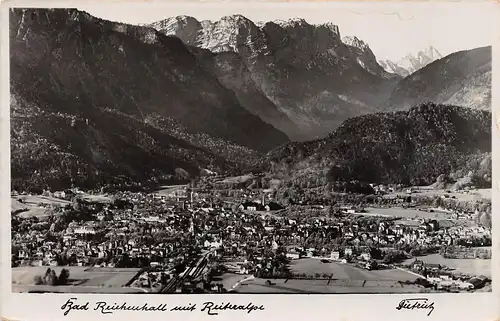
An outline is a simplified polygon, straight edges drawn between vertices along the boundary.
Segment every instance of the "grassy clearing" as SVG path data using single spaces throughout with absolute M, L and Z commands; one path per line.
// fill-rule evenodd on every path
M 167 186 L 161 186 L 161 187 L 156 193 L 160 194 L 161 195 L 168 195 L 174 192 L 180 191 L 188 187 L 186 186 L 188 185 L 171 185 Z
M 68 269 L 70 272 L 70 278 L 72 284 L 77 284 L 78 286 L 93 287 L 123 287 L 140 269 L 121 269 L 114 271 L 111 269 L 104 269 L 83 267 L 49 267 L 52 269 L 59 275 L 60 271 L 64 268 Z M 34 286 L 34 278 L 38 275 L 43 276 L 48 267 L 17 267 L 12 269 L 12 281 L 14 285 L 23 286 Z
M 448 195 L 449 197 L 453 197 L 460 201 L 467 201 L 465 202 L 474 201 L 479 201 L 483 199 L 491 200 L 492 196 L 491 189 L 479 189 L 471 190 L 467 193 L 462 193 L 450 191 L 449 194 L 446 189 L 435 189 L 429 188 L 415 187 L 417 191 L 413 193 L 412 196 L 416 196 L 431 197 Z M 399 195 L 402 193 L 390 193 L 386 197 Z
M 379 214 L 383 216 L 401 217 L 408 218 L 424 218 L 441 220 L 442 219 L 450 219 L 450 214 L 442 212 L 436 212 L 438 211 L 432 212 L 422 211 L 414 209 L 408 209 L 397 207 L 392 207 L 390 208 L 366 208 L 367 214 Z
M 402 285 L 398 281 L 414 281 L 417 277 L 414 275 L 397 269 L 379 270 L 370 271 L 358 268 L 348 264 L 343 264 L 334 262 L 330 263 L 323 263 L 317 259 L 300 259 L 291 261 L 290 268 L 293 273 L 320 274 L 333 274 L 332 280 L 307 280 L 289 279 L 288 281 L 276 279 L 272 279 L 273 285 L 266 284 L 267 279 L 254 279 L 243 282 L 235 291 L 242 293 L 416 293 L 420 292 L 422 288 L 414 285 Z
M 109 196 L 101 195 L 94 195 L 88 194 L 83 196 L 82 195 L 82 199 L 86 201 L 92 202 L 109 203 L 113 202 L 114 198 Z
M 272 280 L 273 284 L 268 286 L 265 279 L 255 279 L 243 282 L 237 289 L 236 292 L 243 293 L 303 293 L 314 294 L 337 293 L 417 293 L 421 292 L 422 288 L 414 285 L 402 285 L 394 281 L 368 281 L 364 282 L 359 280 L 336 280 L 329 283 L 325 280 L 288 280 L 285 284 L 285 280 Z
M 220 183 L 232 183 L 232 184 L 248 182 L 247 181 L 254 178 L 253 175 L 243 175 L 241 176 L 237 176 L 225 178 L 224 180 L 220 181 Z
M 12 292 L 17 293 L 40 292 L 68 293 L 85 293 L 118 294 L 131 294 L 146 293 L 147 291 L 142 289 L 121 287 L 120 288 L 104 287 L 77 286 L 57 286 L 39 285 L 35 286 L 17 285 L 12 285 Z
M 415 280 L 416 278 L 414 275 L 397 269 L 379 270 L 374 270 L 370 271 L 358 268 L 352 265 L 334 262 L 330 263 L 322 263 L 321 260 L 315 259 L 309 259 L 305 259 L 293 260 L 290 265 L 290 270 L 294 273 L 302 273 L 311 274 L 320 273 L 321 275 L 325 274 L 333 274 L 333 279 L 366 280 L 370 280 L 375 281 L 379 280 L 400 281 Z
M 24 218 L 31 217 L 36 217 L 41 218 L 49 216 L 54 212 L 48 207 L 53 206 L 58 206 L 62 207 L 72 203 L 71 202 L 64 200 L 51 197 L 36 195 L 32 196 L 24 195 L 19 196 L 11 197 L 11 211 L 13 212 L 23 209 L 27 210 L 18 214 L 19 216 Z

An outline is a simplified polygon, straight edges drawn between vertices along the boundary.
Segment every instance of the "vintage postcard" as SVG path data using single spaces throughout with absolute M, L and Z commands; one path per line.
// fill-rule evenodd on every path
M 493 286 L 499 259 L 495 255 L 499 236 L 492 236 L 497 188 L 495 150 L 493 57 L 498 39 L 498 4 L 486 2 L 227 2 L 164 2 L 143 3 L 53 2 L 6 3 L 2 8 L 2 156 L 2 317 L 17 321 L 104 318 L 186 319 L 215 318 L 354 320 L 493 320 L 499 317 L 499 297 Z

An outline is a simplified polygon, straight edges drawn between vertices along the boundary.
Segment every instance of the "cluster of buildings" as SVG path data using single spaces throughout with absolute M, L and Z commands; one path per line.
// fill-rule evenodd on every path
M 472 290 L 483 287 L 489 280 L 487 277 L 481 275 L 472 277 L 464 275 L 458 275 L 454 273 L 448 268 L 439 264 L 433 263 L 426 263 L 415 258 L 415 261 L 408 266 L 410 270 L 423 276 L 427 284 L 426 285 L 442 291 L 455 291 Z
M 60 209 L 58 213 L 43 220 L 12 216 L 13 265 L 67 265 L 136 268 L 149 269 L 132 282 L 135 286 L 160 288 L 187 269 L 203 251 L 210 251 L 214 258 L 234 259 L 241 262 L 236 269 L 238 273 L 262 276 L 285 275 L 287 261 L 304 257 L 317 257 L 358 263 L 365 268 L 375 268 L 377 259 L 383 259 L 384 252 L 402 248 L 423 248 L 455 245 L 462 240 L 491 238 L 491 232 L 485 228 L 444 226 L 437 220 L 422 220 L 402 221 L 387 217 L 352 215 L 362 209 L 345 208 L 335 217 L 307 217 L 291 219 L 278 213 L 286 210 L 281 204 L 266 197 L 255 199 L 249 197 L 220 200 L 206 197 L 203 191 L 189 192 L 181 190 L 169 194 L 118 192 L 109 197 L 85 196 L 74 193 L 70 199 L 67 193 L 52 196 L 73 200 L 73 207 Z M 202 272 L 195 276 L 202 277 L 211 271 L 210 264 L 205 264 Z M 378 257 L 374 257 L 373 248 L 382 249 Z

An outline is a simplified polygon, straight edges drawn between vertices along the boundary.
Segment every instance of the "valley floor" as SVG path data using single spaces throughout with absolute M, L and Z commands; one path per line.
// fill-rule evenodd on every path
M 313 294 L 328 293 L 420 293 L 424 289 L 416 285 L 405 284 L 399 283 L 406 281 L 415 281 L 418 276 L 412 273 L 397 269 L 375 270 L 370 271 L 358 268 L 352 265 L 337 262 L 323 263 L 319 259 L 309 258 L 294 260 L 290 263 L 290 268 L 293 273 L 322 273 L 333 274 L 331 280 L 323 279 L 314 280 L 292 279 L 272 279 L 270 286 L 265 278 L 256 278 L 241 283 L 235 290 L 235 292 L 242 293 L 309 293 Z
M 34 291 L 72 293 L 144 293 L 149 292 L 145 289 L 129 287 L 124 287 L 137 273 L 141 269 L 135 268 L 104 268 L 82 267 L 69 266 L 61 267 L 50 267 L 58 275 L 63 268 L 69 270 L 70 274 L 69 281 L 69 285 L 64 286 L 36 285 L 34 280 L 36 276 L 43 276 L 48 267 L 46 266 L 39 267 L 29 266 L 17 267 L 12 268 L 12 288 L 13 292 L 30 292 Z

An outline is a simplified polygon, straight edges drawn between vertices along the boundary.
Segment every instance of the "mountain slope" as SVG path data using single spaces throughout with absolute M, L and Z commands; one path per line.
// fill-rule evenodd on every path
M 466 173 L 471 170 L 478 174 L 479 184 L 487 185 L 484 175 L 491 174 L 491 168 L 483 168 L 484 160 L 491 156 L 491 113 L 453 106 L 439 105 L 429 103 L 404 111 L 366 115 L 349 119 L 327 138 L 305 143 L 289 143 L 269 153 L 267 157 L 268 170 L 290 181 L 308 181 L 320 185 L 329 182 L 344 182 L 354 180 L 370 183 L 398 183 L 410 185 L 428 185 L 434 183 L 441 174 L 447 175 L 459 171 Z
M 286 132 L 294 140 L 309 139 L 329 133 L 347 118 L 375 111 L 377 104 L 388 96 L 399 78 L 384 71 L 367 45 L 355 37 L 341 39 L 338 27 L 332 24 L 312 25 L 301 19 L 291 19 L 287 21 L 273 21 L 257 24 L 240 15 L 225 16 L 218 21 L 198 21 L 194 18 L 183 16 L 171 18 L 150 24 L 154 28 L 167 35 L 174 35 L 182 39 L 184 43 L 197 48 L 209 50 L 218 56 L 220 68 L 227 68 L 236 57 L 227 53 L 237 53 L 245 67 L 244 79 L 253 81 L 253 87 L 277 107 L 278 111 L 287 116 L 298 128 L 297 132 L 293 126 L 287 127 L 269 117 L 267 121 Z M 253 109 L 250 103 L 247 108 L 255 114 L 261 115 L 261 111 Z M 243 82 L 237 77 L 233 77 L 230 82 Z M 241 89 L 234 89 L 237 95 Z
M 491 110 L 491 81 L 492 77 L 491 60 L 491 47 L 483 47 L 471 50 L 457 52 L 435 61 L 399 82 L 386 104 L 389 110 L 407 109 L 417 104 L 429 101 L 487 110 Z
M 233 91 L 241 106 L 245 107 L 248 111 L 257 116 L 262 120 L 288 135 L 289 139 L 296 140 L 302 138 L 298 126 L 288 118 L 286 114 L 279 110 L 273 102 L 266 97 L 254 82 L 251 74 L 244 62 L 238 54 L 233 52 L 212 53 L 211 51 L 204 49 L 199 49 L 195 47 L 190 48 L 197 58 L 203 68 L 216 76 L 222 85 L 229 90 Z
M 11 89 L 12 183 L 14 188 L 26 189 L 52 187 L 62 188 L 74 184 L 90 187 L 123 180 L 143 182 L 160 179 L 186 178 L 186 174 L 198 175 L 202 167 L 217 171 L 232 171 L 257 157 L 259 153 L 287 141 L 286 135 L 247 111 L 239 102 L 234 93 L 221 85 L 218 79 L 201 67 L 197 59 L 179 39 L 162 35 L 149 28 L 131 26 L 99 20 L 73 9 L 15 9 L 10 11 Z
M 12 188 L 22 190 L 35 190 L 48 187 L 55 188 L 67 188 L 73 185 L 89 188 L 121 182 L 151 182 L 161 179 L 183 179 L 188 178 L 175 175 L 185 172 L 191 176 L 199 174 L 201 168 L 227 169 L 235 166 L 221 157 L 205 149 L 197 147 L 132 118 L 109 111 L 100 110 L 88 115 L 89 118 L 80 119 L 71 114 L 44 110 L 28 103 L 14 93 L 11 100 L 11 143 Z
M 420 51 L 415 55 L 409 52 L 406 56 L 395 62 L 388 60 L 383 60 L 379 61 L 380 65 L 388 72 L 395 73 L 403 77 L 407 77 L 409 75 L 431 63 L 434 61 L 443 57 L 441 53 L 436 49 L 432 46 Z
M 77 114 L 88 112 L 97 107 L 115 109 L 127 114 L 142 118 L 151 113 L 177 119 L 191 130 L 205 132 L 213 136 L 223 138 L 254 149 L 265 150 L 287 141 L 287 136 L 250 113 L 240 105 L 233 92 L 223 87 L 216 78 L 199 66 L 195 56 L 177 38 L 165 36 L 150 28 L 126 25 L 99 20 L 77 10 L 56 10 L 31 9 L 11 11 L 11 65 L 12 85 L 28 100 L 56 111 L 62 110 Z

